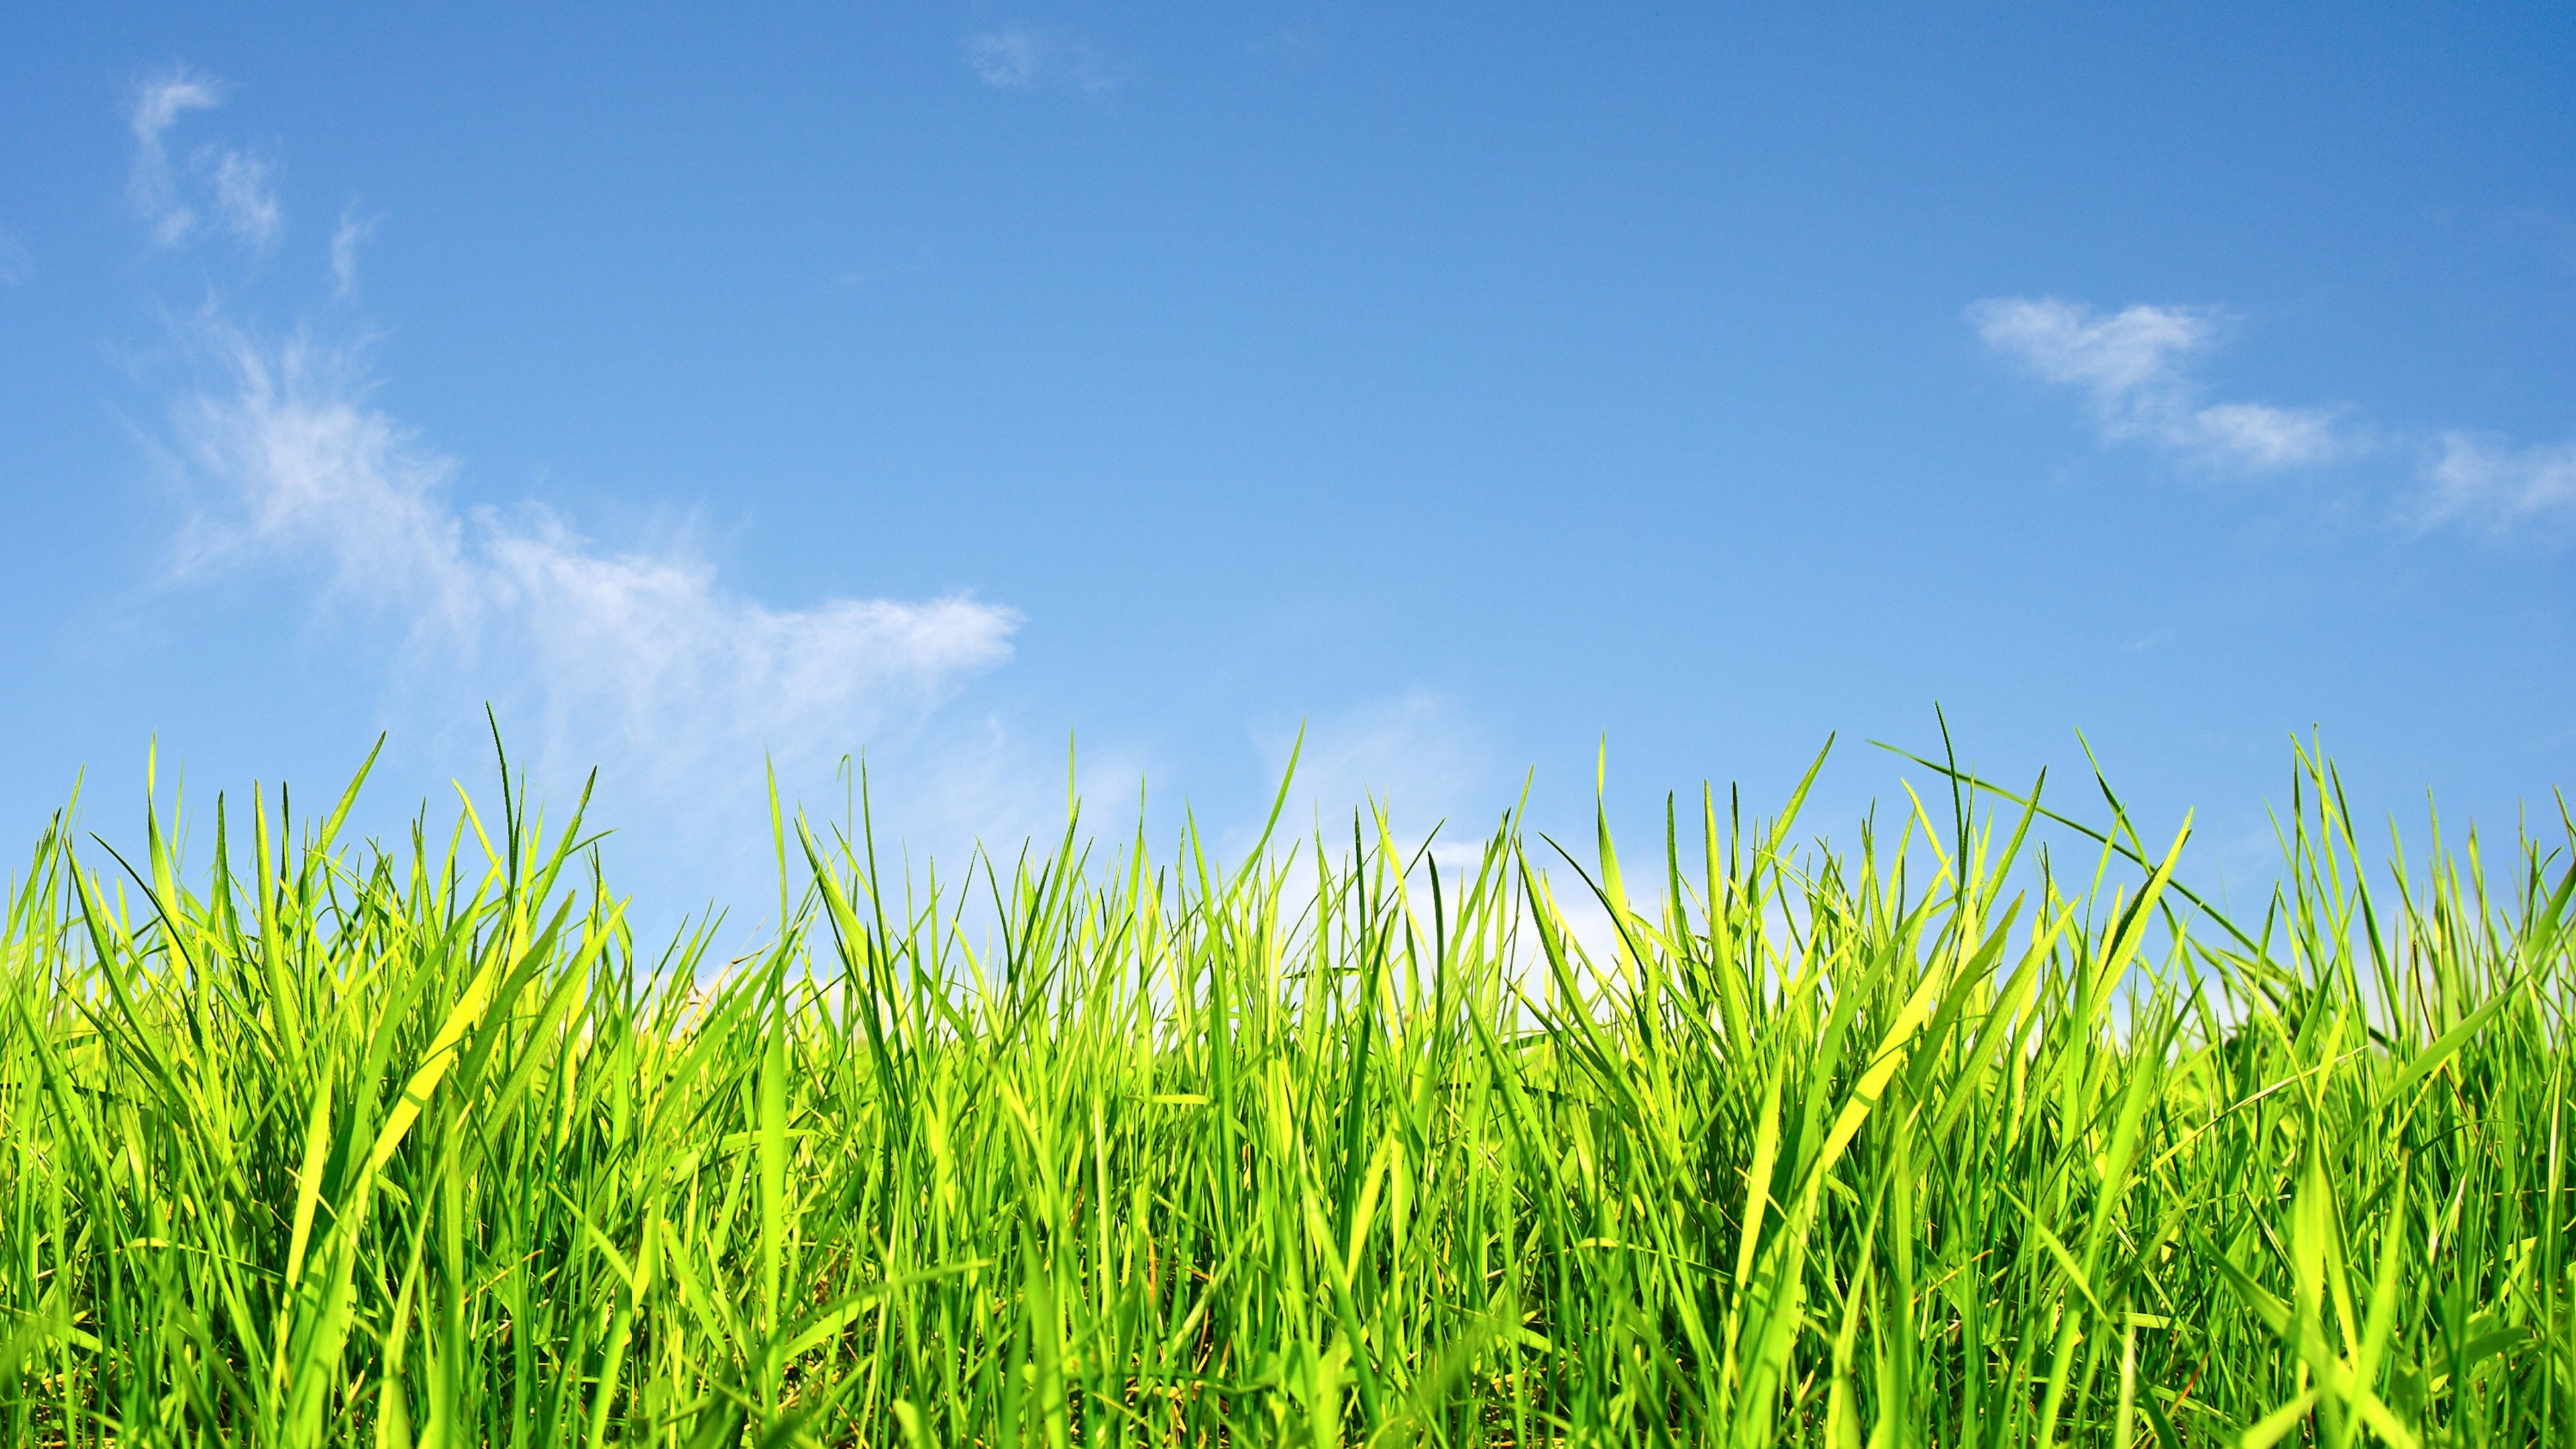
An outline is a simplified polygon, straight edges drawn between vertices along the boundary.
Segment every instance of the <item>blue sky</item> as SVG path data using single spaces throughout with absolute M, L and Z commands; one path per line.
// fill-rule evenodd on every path
M 197 793 L 286 778 L 318 798 L 387 730 L 374 829 L 461 777 L 483 786 L 483 701 L 557 798 L 594 764 L 628 883 L 669 896 L 740 893 L 759 857 L 762 759 L 820 810 L 840 754 L 866 748 L 891 827 L 928 848 L 1040 829 L 1061 812 L 1069 734 L 1090 795 L 1243 830 L 1302 719 L 1312 808 L 1380 791 L 1406 822 L 1489 816 L 1534 768 L 1542 818 L 1580 820 L 1604 734 L 1620 817 L 1645 825 L 1665 790 L 1739 779 L 1765 805 L 1840 731 L 1818 818 L 1846 821 L 1900 777 L 1864 740 L 1936 745 L 1935 701 L 1977 765 L 2014 778 L 2080 763 L 2080 728 L 2157 829 L 2196 806 L 2210 869 L 2260 861 L 2296 731 L 2321 726 L 2366 814 L 2439 801 L 2494 828 L 2550 804 L 2576 749 L 2576 16 L 2560 6 L 1976 8 L 1110 6 L 382 11 L 15 7 L 0 22 L 0 539 L 0 823 L 28 841 L 86 766 L 95 821 L 132 814 L 149 739 Z

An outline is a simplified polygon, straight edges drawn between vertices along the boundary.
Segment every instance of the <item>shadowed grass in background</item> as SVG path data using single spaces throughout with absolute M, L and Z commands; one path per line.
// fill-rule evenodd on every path
M 2114 807 L 2070 883 L 2031 842 L 2075 836 L 2008 793 L 1951 775 L 1953 808 L 1841 854 L 1791 844 L 1796 798 L 1768 824 L 1702 799 L 1651 858 L 1617 858 L 1606 830 L 1577 864 L 1503 821 L 1473 868 L 1442 870 L 1375 821 L 1226 869 L 1188 839 L 1176 857 L 1062 846 L 917 886 L 877 870 L 866 834 L 782 823 L 783 938 L 735 963 L 708 962 L 704 933 L 655 954 L 631 938 L 572 826 L 551 833 L 505 790 L 502 812 L 379 850 L 254 797 L 194 826 L 212 859 L 184 870 L 160 821 L 129 863 L 57 822 L 8 900 L 0 985 L 0 1439 L 23 1445 L 1870 1444 L 2541 1444 L 2576 1436 L 2568 855 L 2563 841 L 2436 845 L 2371 888 L 2330 770 L 2304 754 L 2278 895 L 2233 925 L 2198 905 L 2172 847 L 2140 839 Z M 1578 942 L 1558 904 L 1572 890 L 1608 907 L 1616 941 Z

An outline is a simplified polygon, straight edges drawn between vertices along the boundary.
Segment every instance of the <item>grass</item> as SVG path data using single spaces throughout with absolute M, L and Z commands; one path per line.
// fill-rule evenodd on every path
M 574 826 L 550 830 L 506 787 L 500 813 L 383 849 L 340 842 L 351 795 L 318 823 L 275 800 L 216 804 L 206 868 L 184 872 L 158 819 L 128 864 L 56 819 L 0 926 L 0 1435 L 13 1445 L 2316 1444 L 2576 1443 L 2568 853 L 2554 838 L 2483 857 L 2474 837 L 2371 875 L 2329 766 L 2303 752 L 2278 893 L 2236 923 L 2199 904 L 2171 847 L 2140 838 L 2117 808 L 2063 879 L 2033 842 L 2079 839 L 2073 822 L 1935 766 L 1951 808 L 1839 853 L 1791 844 L 1799 793 L 1769 822 L 1702 795 L 1651 859 L 1619 859 L 1605 829 L 1577 863 L 1502 818 L 1473 867 L 1443 870 L 1375 819 L 1225 868 L 1188 836 L 1176 856 L 1060 845 L 916 887 L 877 868 L 868 833 L 781 821 L 782 938 L 726 965 L 701 931 L 657 952 L 634 940 Z M 1587 947 L 1558 902 L 1590 894 L 1620 927 Z

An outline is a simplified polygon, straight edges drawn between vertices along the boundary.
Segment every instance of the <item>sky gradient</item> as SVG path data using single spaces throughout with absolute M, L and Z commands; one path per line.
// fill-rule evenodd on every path
M 2003 777 L 2082 767 L 2079 729 L 2155 831 L 2196 807 L 2208 871 L 2259 869 L 2297 732 L 2320 728 L 2365 816 L 2552 817 L 2576 749 L 2576 25 L 2565 6 L 1987 9 L 1880 16 L 1811 7 L 780 7 L 757 19 L 647 8 L 422 14 L 147 6 L 0 16 L 0 567 L 0 824 L 28 844 L 84 766 L 99 829 L 133 817 L 149 741 L 195 794 L 287 779 L 318 800 L 387 732 L 367 828 L 387 832 L 453 778 L 489 790 L 485 702 L 553 800 L 596 766 L 621 878 L 665 897 L 747 898 L 765 853 L 764 759 L 793 798 L 838 815 L 834 761 L 863 749 L 890 832 L 943 854 L 1060 820 L 1070 737 L 1093 808 L 1174 827 L 1183 801 L 1220 837 L 1251 829 L 1301 721 L 1307 819 L 1378 791 L 1408 828 L 1490 819 L 1532 772 L 1541 823 L 1585 820 L 1603 737 L 1617 818 L 1646 827 L 1666 790 L 1737 780 L 1767 809 L 1837 731 L 1817 819 L 1836 829 L 1910 777 L 1865 740 L 1937 748 L 1936 701 L 1967 759 Z

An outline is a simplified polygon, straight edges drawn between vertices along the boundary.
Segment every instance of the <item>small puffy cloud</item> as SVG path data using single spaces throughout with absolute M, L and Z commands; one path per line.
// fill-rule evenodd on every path
M 212 78 L 182 66 L 139 86 L 128 118 L 135 145 L 127 188 L 129 202 L 161 246 L 178 246 L 196 233 L 206 219 L 199 208 L 210 207 L 214 223 L 254 249 L 271 245 L 281 229 L 282 217 L 275 190 L 273 163 L 247 151 L 221 146 L 204 146 L 190 152 L 184 174 L 172 164 L 168 134 L 190 112 L 211 109 L 222 103 L 222 87 Z
M 2007 298 L 1983 300 L 1969 309 L 1969 319 L 1989 347 L 2015 359 L 2046 382 L 2084 390 L 2102 435 L 2113 440 L 2146 440 L 2214 462 L 2259 472 L 2327 462 L 2356 450 L 2358 444 L 2339 429 L 2334 411 L 2247 403 L 2203 403 L 2204 387 L 2189 373 L 2186 362 L 2210 348 L 2228 317 L 2217 309 L 2134 305 L 2110 314 L 2057 298 Z
M 2325 410 L 2283 408 L 2258 404 L 2223 404 L 2196 409 L 2190 416 L 2193 442 L 2204 443 L 2219 453 L 2258 471 L 2325 463 L 2349 451 L 2351 444 L 2336 428 L 2334 416 Z
M 2436 455 L 2423 471 L 2424 492 L 2417 515 L 2424 527 L 2458 521 L 2500 532 L 2550 519 L 2563 521 L 2576 515 L 2576 442 L 2518 447 L 2493 435 L 2456 431 L 2442 435 Z
M 1023 27 L 1010 27 L 1001 30 L 982 32 L 969 37 L 966 47 L 969 65 L 984 84 L 999 88 L 1023 88 L 1031 84 L 1039 72 L 1045 47 L 1038 36 Z
M 1058 38 L 1019 25 L 972 34 L 965 43 L 968 65 L 985 85 L 1002 89 L 1027 89 L 1043 82 L 1068 85 L 1088 96 L 1098 96 L 1116 88 L 1117 76 L 1094 48 L 1083 42 Z
M 2048 382 L 2086 387 L 2105 405 L 2125 405 L 2144 394 L 2168 390 L 2182 383 L 2175 360 L 2207 346 L 2219 317 L 2209 310 L 2135 305 L 2105 318 L 2087 306 L 2053 298 L 1982 300 L 1969 314 L 1987 345 L 2017 357 Z

